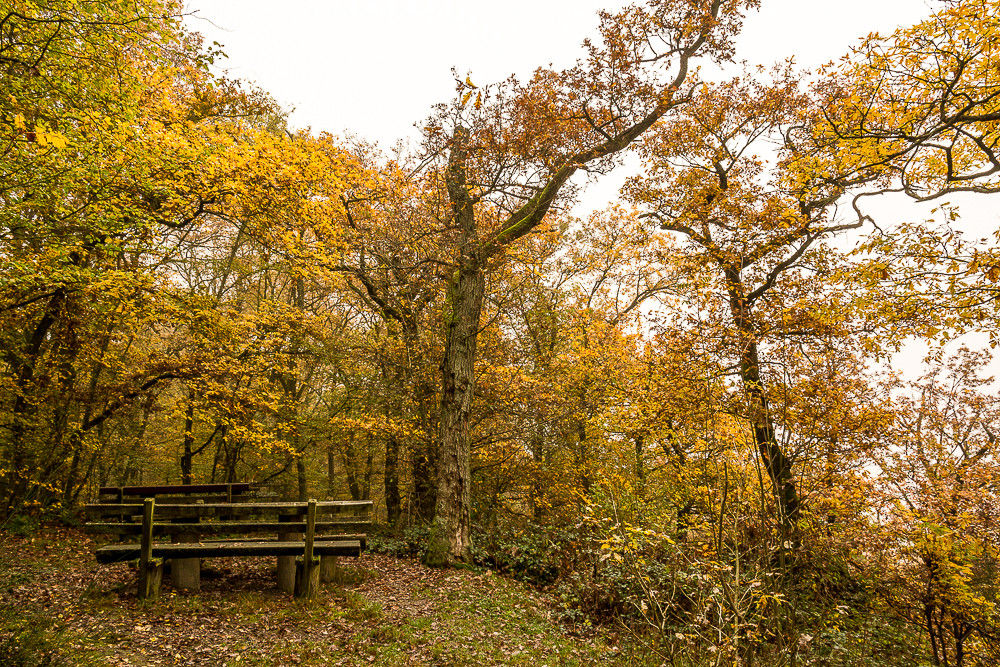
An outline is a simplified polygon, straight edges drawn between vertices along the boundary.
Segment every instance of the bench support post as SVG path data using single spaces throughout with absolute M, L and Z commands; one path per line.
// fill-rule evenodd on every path
M 138 594 L 139 599 L 158 599 L 160 595 L 163 569 L 163 559 L 153 559 L 152 553 L 153 519 L 155 503 L 154 498 L 146 498 L 143 504 L 143 521 L 140 548 Z
M 174 588 L 196 592 L 200 591 L 200 571 L 201 559 L 197 558 L 171 559 L 171 582 Z M 199 542 L 199 533 L 177 533 L 172 536 L 172 541 L 176 543 L 184 543 Z M 197 500 L 195 504 L 203 504 L 203 500 Z M 195 518 L 194 522 L 199 521 Z
M 295 556 L 279 556 L 277 559 L 277 585 L 279 589 L 287 593 L 294 594 L 295 590 L 296 574 L 296 560 Z M 288 532 L 279 532 L 278 537 L 278 541 L 298 541 L 302 539 L 302 533 Z M 286 522 L 293 521 L 297 518 L 293 516 L 279 516 L 279 522 Z
M 304 556 L 296 562 L 296 577 L 294 594 L 296 598 L 312 599 L 316 597 L 318 593 L 320 580 L 320 558 L 314 554 L 314 549 L 316 514 L 317 508 L 315 499 L 310 499 L 308 503 L 306 521 L 306 531 L 304 545 Z
M 323 583 L 329 583 L 337 580 L 338 566 L 338 557 L 333 555 L 325 555 L 321 557 L 320 566 L 320 581 Z
M 176 558 L 171 560 L 171 583 L 174 588 L 187 590 L 196 592 L 200 590 L 200 558 Z M 181 534 L 176 536 L 174 541 L 178 543 L 189 543 L 198 541 L 198 536 L 194 534 Z

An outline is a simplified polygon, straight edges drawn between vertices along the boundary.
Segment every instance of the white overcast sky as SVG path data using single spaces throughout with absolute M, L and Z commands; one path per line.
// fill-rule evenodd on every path
M 292 108 L 291 125 L 340 134 L 350 132 L 388 147 L 400 138 L 414 138 L 413 124 L 429 115 L 432 104 L 450 100 L 455 90 L 451 67 L 463 74 L 471 72 L 474 83 L 498 81 L 513 73 L 525 77 L 540 65 L 570 66 L 583 53 L 580 44 L 585 37 L 596 35 L 598 9 L 616 9 L 625 3 L 617 0 L 231 0 L 189 0 L 187 26 L 224 45 L 228 60 L 223 63 L 230 75 L 256 82 L 287 108 Z M 931 12 L 927 0 L 840 0 L 834 4 L 804 0 L 763 0 L 761 11 L 750 14 L 738 42 L 737 57 L 750 63 L 767 65 L 793 55 L 799 65 L 810 68 L 840 56 L 871 31 L 886 33 L 919 20 Z

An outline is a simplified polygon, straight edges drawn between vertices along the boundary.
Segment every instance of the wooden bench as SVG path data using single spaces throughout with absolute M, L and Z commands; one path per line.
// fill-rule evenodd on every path
M 174 489 L 157 495 L 169 497 L 166 503 L 151 497 L 144 498 L 143 503 L 116 502 L 87 505 L 86 512 L 95 520 L 85 525 L 86 532 L 117 535 L 121 538 L 140 537 L 139 543 L 108 545 L 97 549 L 97 560 L 103 564 L 140 560 L 139 593 L 141 598 L 158 597 L 164 559 L 171 559 L 173 586 L 197 591 L 200 585 L 200 559 L 206 557 L 277 556 L 279 587 L 300 597 L 313 597 L 320 580 L 330 580 L 334 575 L 337 556 L 358 556 L 366 544 L 366 535 L 372 503 L 368 501 L 249 502 L 204 502 L 213 498 L 198 497 L 191 501 L 192 496 L 216 491 L 192 491 L 183 502 L 175 502 Z M 172 543 L 156 542 L 156 537 L 171 536 Z
M 102 503 L 116 504 L 141 503 L 146 498 L 155 498 L 171 503 L 221 503 L 244 502 L 277 494 L 269 494 L 261 488 L 255 489 L 248 483 L 212 483 L 207 484 L 158 485 L 146 486 L 104 486 L 99 489 L 99 504 L 88 508 L 99 508 Z M 200 589 L 200 559 L 175 558 L 171 560 L 172 582 L 176 588 L 196 591 Z M 173 542 L 189 542 L 198 540 L 198 535 L 179 528 L 169 533 Z M 190 523 L 198 519 L 173 519 L 172 523 L 183 524 Z M 112 530 L 101 530 L 100 526 L 95 526 L 94 532 L 116 532 Z M 119 533 L 119 540 L 126 541 L 128 533 Z M 282 563 L 282 571 L 288 569 L 288 563 Z M 126 521 L 118 516 L 119 523 Z M 291 572 L 294 578 L 294 563 Z

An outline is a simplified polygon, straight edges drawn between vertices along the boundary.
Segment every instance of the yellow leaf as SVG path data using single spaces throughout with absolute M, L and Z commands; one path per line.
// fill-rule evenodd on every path
M 25 130 L 26 126 L 24 116 L 21 114 L 15 114 L 13 120 L 15 128 L 21 130 Z

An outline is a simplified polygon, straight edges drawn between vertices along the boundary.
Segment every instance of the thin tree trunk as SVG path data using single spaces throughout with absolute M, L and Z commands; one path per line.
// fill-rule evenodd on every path
M 189 485 L 193 483 L 192 467 L 193 466 L 194 420 L 194 401 L 195 395 L 194 390 L 189 388 L 188 393 L 188 403 L 185 414 L 183 446 L 183 453 L 181 459 L 181 483 L 184 485 Z
M 16 391 L 11 413 L 6 459 L 10 464 L 10 471 L 0 475 L 0 499 L 4 504 L 4 510 L 0 516 L 7 516 L 16 505 L 24 498 L 30 485 L 31 474 L 34 466 L 34 458 L 29 441 L 28 433 L 36 410 L 35 404 L 27 396 L 34 381 L 35 366 L 46 338 L 60 315 L 66 299 L 64 289 L 60 288 L 54 292 L 47 305 L 45 313 L 34 329 L 20 355 L 7 353 L 7 362 L 16 375 Z
M 387 519 L 387 523 L 391 526 L 395 526 L 400 517 L 401 509 L 401 501 L 399 483 L 399 464 L 400 444 L 398 439 L 394 434 L 390 434 L 386 441 L 384 473 L 384 487 Z
M 749 414 L 753 430 L 755 443 L 771 483 L 783 532 L 783 540 L 790 538 L 795 539 L 796 527 L 799 517 L 799 502 L 790 460 L 778 444 L 764 384 L 761 374 L 758 350 L 750 307 L 743 295 L 743 287 L 737 271 L 733 269 L 727 269 L 727 277 L 730 287 L 730 303 L 736 326 L 740 333 L 741 341 L 740 376 L 749 406 Z
M 336 477 L 336 463 L 335 452 L 332 441 L 327 446 L 327 497 L 333 500 L 336 496 L 336 485 L 335 481 Z
M 777 441 L 764 386 L 759 371 L 759 362 L 756 343 L 751 341 L 745 343 L 744 353 L 741 360 L 741 377 L 749 404 L 755 442 L 772 485 L 783 527 L 787 529 L 786 536 L 794 535 L 799 517 L 799 502 L 790 459 L 786 455 Z
M 354 436 L 352 432 L 342 454 L 345 472 L 351 499 L 356 501 L 362 499 L 361 487 L 357 475 L 357 460 L 356 451 L 354 445 Z
M 641 501 L 645 496 L 646 474 L 644 459 L 644 450 L 645 440 L 642 435 L 636 435 L 633 437 L 634 451 L 634 473 L 636 478 L 637 496 Z
M 411 455 L 412 459 L 411 463 L 412 469 L 415 512 L 417 523 L 428 523 L 433 519 L 436 506 L 436 477 L 437 465 L 435 452 L 432 443 L 424 442 L 419 449 L 414 450 Z
M 438 450 L 436 425 L 434 420 L 436 392 L 434 388 L 428 386 L 422 376 L 417 382 L 415 390 L 420 428 L 425 437 L 418 439 L 411 452 L 411 461 L 416 522 L 423 524 L 430 523 L 433 519 L 436 506 L 437 490 L 436 479 Z
M 302 450 L 296 460 L 296 468 L 297 480 L 298 502 L 308 502 L 309 499 L 307 473 L 304 458 L 305 452 Z M 300 436 L 296 436 L 297 441 Z

